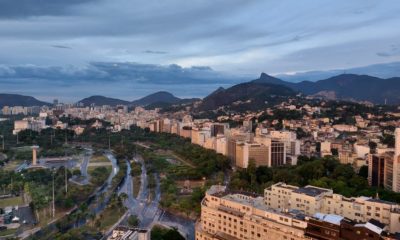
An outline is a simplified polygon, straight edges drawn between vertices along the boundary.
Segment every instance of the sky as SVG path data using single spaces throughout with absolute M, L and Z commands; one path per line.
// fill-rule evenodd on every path
M 59 99 L 68 102 L 73 102 L 85 97 L 97 94 L 131 100 L 161 90 L 169 91 L 180 97 L 203 97 L 220 86 L 226 87 L 236 83 L 257 78 L 261 72 L 282 76 L 302 76 L 295 74 L 311 71 L 325 71 L 337 69 L 358 69 L 365 66 L 382 66 L 400 61 L 400 1 L 394 0 L 216 0 L 209 1 L 203 0 L 143 0 L 0 0 L 0 93 L 17 93 L 34 96 L 43 100 Z M 396 75 L 399 71 L 386 73 L 384 77 Z

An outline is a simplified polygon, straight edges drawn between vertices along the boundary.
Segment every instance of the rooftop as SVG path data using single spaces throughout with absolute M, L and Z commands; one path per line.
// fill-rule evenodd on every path
M 313 217 L 323 221 L 331 223 L 336 225 L 340 225 L 341 221 L 342 221 L 343 217 L 338 215 L 330 214 L 316 213 Z
M 314 197 L 321 195 L 321 194 L 331 192 L 331 190 L 322 188 L 320 188 L 308 185 L 309 186 L 307 186 L 300 188 L 297 189 L 292 192 L 297 193 L 303 194 Z

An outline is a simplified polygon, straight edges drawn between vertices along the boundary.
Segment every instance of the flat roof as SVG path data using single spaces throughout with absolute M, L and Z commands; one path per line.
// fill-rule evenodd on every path
M 299 188 L 293 191 L 293 192 L 303 194 L 314 197 L 318 196 L 322 194 L 330 191 L 331 190 L 320 188 L 319 188 L 311 186 L 304 186 L 306 187 Z

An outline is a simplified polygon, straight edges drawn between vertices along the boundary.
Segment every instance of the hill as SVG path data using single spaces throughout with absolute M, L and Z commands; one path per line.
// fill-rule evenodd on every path
M 146 106 L 151 104 L 160 103 L 170 103 L 168 104 L 174 103 L 178 103 L 181 99 L 168 92 L 163 91 L 159 91 L 159 92 L 154 93 L 140 99 L 133 101 L 131 104 L 135 106 Z
M 326 79 L 314 82 L 308 81 L 304 81 L 297 83 L 288 82 L 275 78 L 263 73 L 259 79 L 255 80 L 256 82 L 271 83 L 282 85 L 290 88 L 296 91 L 299 91 L 307 95 L 311 95 L 324 96 L 333 99 L 364 101 L 368 101 L 377 104 L 385 104 L 385 99 L 388 104 L 400 104 L 400 77 L 384 79 L 367 75 L 347 74 L 342 74 Z
M 79 103 L 81 103 L 85 106 L 89 106 L 93 104 L 93 105 L 97 106 L 108 105 L 112 106 L 121 105 L 128 105 L 132 104 L 128 101 L 112 98 L 101 96 L 95 95 L 97 96 L 93 96 L 86 98 L 85 98 L 79 101 Z
M 0 94 L 0 107 L 7 106 L 22 106 L 26 107 L 33 106 L 39 106 L 50 105 L 52 104 L 42 101 L 41 101 L 33 97 L 16 94 Z
M 263 81 L 254 80 L 254 81 L 238 84 L 226 89 L 220 88 L 204 98 L 198 109 L 203 111 L 210 110 L 214 110 L 222 106 L 226 106 L 232 109 L 245 109 L 252 110 L 259 109 L 266 106 L 268 104 L 272 104 L 279 101 L 282 97 L 285 98 L 289 96 L 293 96 L 297 93 L 288 87 L 276 84 L 261 82 Z

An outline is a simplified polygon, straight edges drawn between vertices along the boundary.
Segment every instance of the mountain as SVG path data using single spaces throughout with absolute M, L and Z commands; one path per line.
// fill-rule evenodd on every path
M 299 72 L 292 74 L 279 74 L 274 77 L 290 82 L 313 81 L 317 81 L 323 79 L 325 79 L 346 73 L 347 74 L 351 74 L 366 75 L 373 76 L 381 78 L 391 78 L 395 77 L 400 76 L 400 62 L 391 62 L 389 63 L 383 63 L 364 66 L 345 69 L 335 69 L 331 70 L 315 71 Z
M 176 97 L 172 94 L 168 92 L 163 91 L 159 91 L 159 92 L 154 93 L 140 99 L 134 101 L 130 104 L 137 106 L 145 106 L 156 103 L 178 103 L 181 99 Z
M 102 96 L 98 96 L 98 95 L 85 98 L 78 102 L 81 103 L 85 106 L 89 106 L 93 104 L 97 106 L 107 105 L 114 106 L 118 105 L 137 106 L 146 106 L 156 104 L 154 105 L 166 106 L 172 104 L 179 104 L 194 101 L 194 99 L 181 99 L 176 97 L 170 93 L 164 91 L 160 91 L 131 102 L 114 98 L 111 98 Z
M 89 106 L 93 104 L 97 106 L 108 105 L 112 106 L 121 105 L 128 105 L 132 104 L 128 101 L 112 98 L 96 95 L 97 96 L 93 96 L 86 98 L 85 98 L 79 101 L 79 103 L 81 103 L 85 106 Z
M 0 107 L 7 106 L 22 106 L 26 107 L 33 106 L 39 106 L 50 105 L 50 103 L 44 102 L 37 99 L 33 97 L 15 94 L 0 94 Z
M 265 106 L 269 103 L 273 103 L 278 101 L 282 97 L 294 96 L 296 92 L 289 88 L 285 86 L 280 85 L 273 83 L 267 83 L 262 80 L 258 79 L 253 81 L 238 84 L 226 89 L 220 88 L 204 98 L 202 102 L 198 108 L 200 110 L 214 110 L 220 107 L 224 106 L 228 106 L 235 109 L 249 109 L 247 110 L 259 109 Z M 270 81 L 276 81 L 272 78 L 267 80 Z M 264 74 L 262 77 L 266 77 Z
M 278 84 L 285 86 L 308 95 L 328 96 L 330 98 L 345 100 L 367 101 L 378 104 L 384 104 L 385 100 L 389 104 L 400 104 L 400 78 L 398 77 L 384 79 L 367 75 L 347 74 L 343 74 L 314 82 L 308 81 L 304 81 L 297 83 L 287 82 L 274 77 L 266 77 L 267 74 L 262 74 L 259 79 L 254 81 L 259 82 Z

